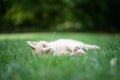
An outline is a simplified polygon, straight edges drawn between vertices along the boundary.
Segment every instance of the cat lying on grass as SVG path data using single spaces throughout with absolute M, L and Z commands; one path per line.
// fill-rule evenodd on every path
M 86 49 L 87 50 L 94 49 L 99 49 L 100 47 L 96 45 L 92 45 L 84 43 L 83 42 L 69 39 L 58 39 L 58 40 L 50 42 L 42 41 L 37 42 L 31 41 L 27 41 L 28 45 L 32 48 L 35 54 L 41 54 L 41 55 L 45 54 L 49 54 L 53 53 L 53 54 L 58 56 L 59 55 L 67 54 L 71 55 L 80 54 L 85 54 Z

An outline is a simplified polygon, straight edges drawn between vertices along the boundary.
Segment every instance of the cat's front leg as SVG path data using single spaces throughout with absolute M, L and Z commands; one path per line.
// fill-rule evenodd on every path
M 48 52 L 49 54 L 52 53 L 55 57 L 55 52 L 56 52 L 55 48 L 51 47 L 48 48 Z
M 54 49 L 49 47 L 47 48 L 43 48 L 39 51 L 43 53 L 41 54 L 47 54 L 47 55 L 51 53 L 54 53 Z

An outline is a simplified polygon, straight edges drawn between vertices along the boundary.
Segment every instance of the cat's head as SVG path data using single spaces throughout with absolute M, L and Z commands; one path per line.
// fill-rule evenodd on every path
M 44 41 L 34 42 L 36 41 L 27 41 L 28 44 L 32 49 L 34 53 L 43 53 L 41 54 L 45 53 L 46 50 L 50 51 L 47 49 L 49 48 L 48 46 L 48 42 Z

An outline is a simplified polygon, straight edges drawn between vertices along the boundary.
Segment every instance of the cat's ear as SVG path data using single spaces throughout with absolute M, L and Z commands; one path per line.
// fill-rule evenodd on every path
M 35 46 L 39 43 L 37 42 L 31 41 L 27 41 L 28 45 L 33 49 L 35 49 Z

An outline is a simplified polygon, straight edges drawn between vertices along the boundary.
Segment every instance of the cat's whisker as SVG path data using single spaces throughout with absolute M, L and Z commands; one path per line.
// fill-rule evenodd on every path
M 54 32 L 52 36 L 49 41 L 53 41 L 53 39 L 54 39 L 57 32 Z

